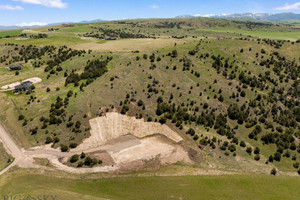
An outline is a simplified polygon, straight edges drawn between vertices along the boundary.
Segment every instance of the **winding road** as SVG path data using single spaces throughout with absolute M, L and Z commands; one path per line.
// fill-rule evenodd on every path
M 14 157 L 14 161 L 8 166 L 0 172 L 0 176 L 5 173 L 11 168 L 15 166 L 22 168 L 45 168 L 45 166 L 41 166 L 35 163 L 34 158 L 45 158 L 51 161 L 51 162 L 57 169 L 73 173 L 82 173 L 103 172 L 107 172 L 117 170 L 120 166 L 115 165 L 113 166 L 102 166 L 90 168 L 75 168 L 65 165 L 58 160 L 61 158 L 66 158 L 70 157 L 75 154 L 79 154 L 83 151 L 72 150 L 69 152 L 62 152 L 57 149 L 53 149 L 49 146 L 42 146 L 34 147 L 30 149 L 26 150 L 20 148 L 14 141 L 8 133 L 0 123 L 0 140 L 3 144 L 4 147 L 9 154 Z M 95 148 L 84 150 L 85 153 L 90 153 L 99 151 L 116 152 L 120 151 L 133 145 L 139 145 L 140 143 L 135 137 L 135 141 L 131 136 L 123 136 L 122 142 L 115 144 L 108 143 L 102 146 Z

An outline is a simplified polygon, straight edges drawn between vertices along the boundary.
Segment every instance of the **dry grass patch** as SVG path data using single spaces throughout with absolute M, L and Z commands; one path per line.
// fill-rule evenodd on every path
M 162 38 L 152 39 L 148 38 L 146 39 L 123 39 L 112 41 L 107 41 L 104 43 L 102 43 L 104 41 L 99 40 L 101 43 L 86 43 L 74 45 L 73 44 L 72 48 L 77 49 L 86 49 L 86 50 L 90 49 L 96 51 L 100 51 L 104 52 L 108 51 L 117 52 L 123 51 L 127 52 L 139 50 L 137 51 L 145 51 L 150 50 L 157 49 L 169 46 L 173 46 L 175 43 L 178 44 L 182 44 L 190 39 L 184 39 L 180 40 L 171 38 Z

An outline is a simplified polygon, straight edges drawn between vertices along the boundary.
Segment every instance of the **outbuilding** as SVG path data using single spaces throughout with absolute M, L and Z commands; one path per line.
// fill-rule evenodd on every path
M 24 91 L 32 89 L 31 88 L 32 83 L 30 81 L 27 81 L 23 82 L 19 85 L 15 86 L 15 92 Z
M 11 70 L 22 70 L 23 68 L 24 67 L 20 64 L 21 65 L 10 65 L 9 68 Z
M 116 40 L 117 38 L 112 36 L 108 36 L 103 39 L 107 40 Z

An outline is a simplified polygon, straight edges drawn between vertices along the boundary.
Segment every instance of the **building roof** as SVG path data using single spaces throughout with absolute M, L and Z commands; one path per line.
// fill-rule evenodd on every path
M 117 38 L 118 37 L 108 36 L 103 39 L 108 40 L 116 40 Z
M 10 65 L 9 68 L 12 69 L 22 69 L 23 67 L 21 64 L 19 65 Z
M 24 81 L 26 82 L 22 82 L 21 85 L 23 85 L 30 84 L 31 86 L 31 82 L 29 81 Z
M 17 91 L 22 90 L 29 90 L 31 87 L 32 83 L 30 81 L 26 81 L 24 82 L 23 82 L 19 85 L 15 86 L 15 90 Z

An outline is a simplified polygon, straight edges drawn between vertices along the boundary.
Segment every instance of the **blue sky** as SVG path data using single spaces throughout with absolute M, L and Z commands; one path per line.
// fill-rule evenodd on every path
M 66 22 L 71 21 L 73 22 L 85 20 L 100 19 L 109 20 L 133 18 L 164 18 L 173 17 L 186 14 L 195 15 L 222 14 L 243 13 L 247 12 L 256 13 L 264 12 L 268 13 L 289 12 L 293 12 L 300 13 L 300 0 L 209 0 L 123 0 L 0 0 L 0 25 L 23 25 L 44 24 L 58 22 Z

